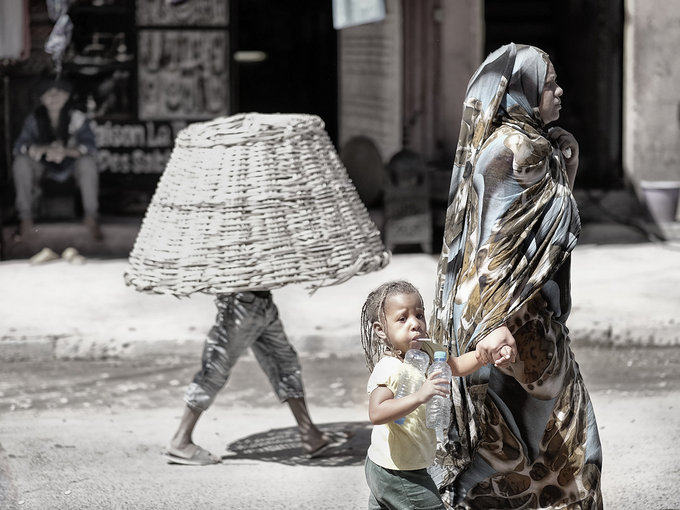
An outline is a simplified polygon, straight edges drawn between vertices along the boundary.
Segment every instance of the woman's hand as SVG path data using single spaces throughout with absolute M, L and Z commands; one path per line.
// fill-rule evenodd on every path
M 476 343 L 475 354 L 476 358 L 484 365 L 499 362 L 498 366 L 505 366 L 510 363 L 514 363 L 516 358 L 516 343 L 514 338 L 509 329 L 505 326 L 501 326 L 493 331 Z
M 579 145 L 575 138 L 571 133 L 560 127 L 554 127 L 549 130 L 548 135 L 549 139 L 555 143 L 562 153 L 564 157 L 567 168 L 567 172 L 570 187 L 573 188 L 574 183 L 579 161 Z

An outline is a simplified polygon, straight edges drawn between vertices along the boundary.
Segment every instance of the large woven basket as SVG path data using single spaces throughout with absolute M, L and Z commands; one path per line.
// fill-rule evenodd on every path
M 306 283 L 310 289 L 341 283 L 354 276 L 382 269 L 389 261 L 389 253 L 328 137 L 321 119 L 313 115 L 248 113 L 192 124 L 179 132 L 170 158 L 146 213 L 130 256 L 125 281 L 139 291 L 186 296 L 198 292 L 216 294 L 277 288 L 289 284 Z

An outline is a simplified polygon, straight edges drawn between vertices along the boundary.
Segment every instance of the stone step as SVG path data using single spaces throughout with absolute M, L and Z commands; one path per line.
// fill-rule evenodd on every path
M 45 248 L 49 248 L 60 255 L 67 247 L 73 247 L 82 255 L 89 258 L 127 258 L 133 246 L 141 224 L 141 218 L 117 217 L 103 217 L 100 221 L 101 228 L 104 237 L 101 241 L 93 239 L 88 229 L 80 221 L 36 223 L 36 229 L 33 235 L 26 239 L 15 239 L 16 225 L 6 225 L 2 230 L 2 260 L 30 258 Z

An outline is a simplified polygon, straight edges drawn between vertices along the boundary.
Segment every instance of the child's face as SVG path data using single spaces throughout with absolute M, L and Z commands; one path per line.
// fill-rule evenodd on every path
M 387 298 L 384 305 L 385 317 L 385 324 L 374 323 L 375 330 L 379 337 L 385 341 L 395 349 L 405 352 L 411 348 L 420 349 L 422 342 L 416 340 L 426 338 L 426 322 L 423 305 L 420 296 L 415 293 L 391 295 Z

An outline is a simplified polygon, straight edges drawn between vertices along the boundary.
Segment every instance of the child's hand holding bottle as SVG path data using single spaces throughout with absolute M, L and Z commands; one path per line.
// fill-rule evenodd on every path
M 429 374 L 427 378 L 423 383 L 419 390 L 416 393 L 420 402 L 425 403 L 435 396 L 448 396 L 450 391 L 448 379 L 441 377 L 441 371 L 434 371 L 433 373 Z

